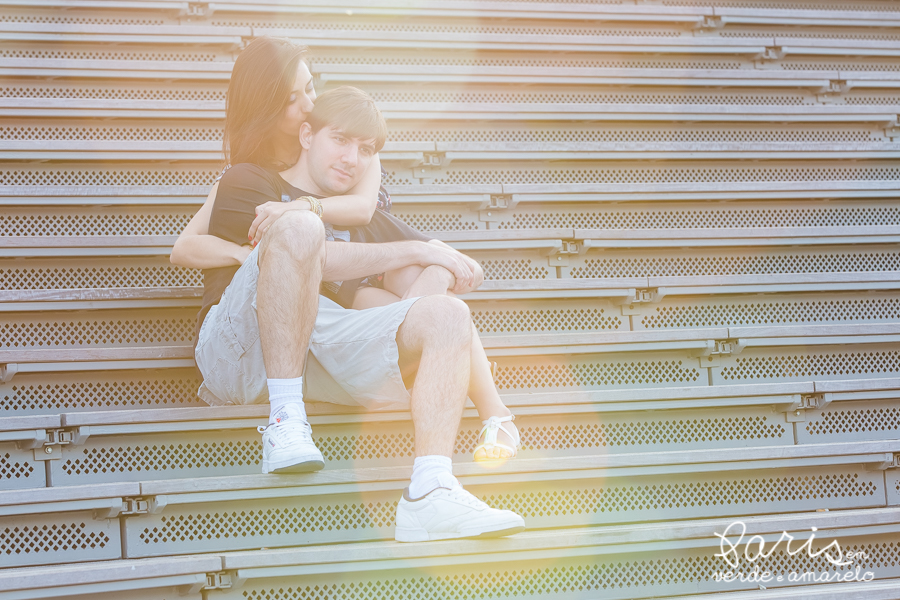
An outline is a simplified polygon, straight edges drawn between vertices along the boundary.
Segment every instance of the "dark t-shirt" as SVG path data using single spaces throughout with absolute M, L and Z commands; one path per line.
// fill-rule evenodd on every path
M 291 201 L 302 196 L 312 195 L 291 185 L 278 174 L 253 164 L 244 163 L 235 165 L 224 173 L 220 181 L 210 218 L 208 233 L 240 245 L 248 243 L 248 230 L 256 216 L 255 207 L 270 201 Z M 427 241 L 431 239 L 387 213 L 377 209 L 369 225 L 348 228 L 352 242 L 385 242 L 407 240 Z M 211 307 L 218 303 L 224 291 L 231 281 L 240 266 L 231 266 L 203 270 L 204 291 L 201 310 L 198 316 L 197 331 Z M 352 281 L 344 285 L 353 285 Z

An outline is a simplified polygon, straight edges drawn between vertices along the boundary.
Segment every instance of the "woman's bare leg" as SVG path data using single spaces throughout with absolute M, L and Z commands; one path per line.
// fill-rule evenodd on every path
M 364 287 L 358 289 L 351 308 L 358 310 L 388 305 L 399 301 L 401 299 L 394 294 L 386 290 L 372 287 Z

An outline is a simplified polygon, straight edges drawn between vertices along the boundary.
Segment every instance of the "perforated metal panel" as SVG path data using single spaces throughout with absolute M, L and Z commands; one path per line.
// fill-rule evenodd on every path
M 484 53 L 478 57 L 450 57 L 435 55 L 423 49 L 421 57 L 405 56 L 392 53 L 387 56 L 362 57 L 355 55 L 342 57 L 332 56 L 313 56 L 311 68 L 317 74 L 333 72 L 335 65 L 380 65 L 389 64 L 400 65 L 431 66 L 439 73 L 439 69 L 446 66 L 543 68 L 644 69 L 706 69 L 729 70 L 740 69 L 749 62 L 732 56 L 690 56 L 690 52 L 668 55 L 642 56 L 611 51 L 600 56 L 586 57 L 565 57 L 556 59 L 552 57 L 530 58 L 502 52 Z M 599 30 L 585 35 L 595 37 L 594 43 L 603 43 L 603 36 L 628 35 L 614 30 Z M 645 37 L 675 37 L 671 31 L 650 30 Z M 317 55 L 324 53 L 317 51 Z
M 1 443 L 0 448 L 0 489 L 17 489 L 45 487 L 46 483 L 44 461 L 35 461 L 33 451 L 29 449 L 20 449 L 16 443 Z
M 663 207 L 659 204 L 637 203 L 625 206 L 605 203 L 555 204 L 551 207 L 541 204 L 521 203 L 512 211 L 500 213 L 502 219 L 497 225 L 497 229 L 520 229 L 548 227 L 567 227 L 589 229 L 697 229 L 698 236 L 702 236 L 704 228 L 810 227 L 858 227 L 900 224 L 900 207 L 891 204 L 866 202 L 846 203 L 837 201 L 825 203 L 810 199 L 802 204 L 796 202 L 789 204 L 773 201 L 768 203 L 712 202 L 703 204 L 689 203 L 666 203 Z
M 63 86 L 48 81 L 43 85 L 36 85 L 27 81 L 9 81 L 0 90 L 0 97 L 17 98 L 72 98 L 122 100 L 163 100 L 204 102 L 209 101 L 224 102 L 227 82 L 206 83 L 197 81 L 187 82 L 169 81 L 164 87 L 145 82 L 131 82 L 127 85 L 114 81 L 109 83 L 72 81 Z
M 896 294 L 877 294 L 867 291 L 852 294 L 829 293 L 788 296 L 768 296 L 764 299 L 749 297 L 725 297 L 721 296 L 682 298 L 666 298 L 661 303 L 643 306 L 640 314 L 633 316 L 634 328 L 653 330 L 675 328 L 777 324 L 793 325 L 806 324 L 834 323 L 896 322 L 900 317 L 900 297 Z
M 355 19 L 350 14 L 348 19 L 337 22 L 319 22 L 306 16 L 260 14 L 252 17 L 220 18 L 212 20 L 213 25 L 296 30 L 361 32 L 390 32 L 396 34 L 397 38 L 402 39 L 404 33 L 483 35 L 553 36 L 562 35 L 590 38 L 608 36 L 617 37 L 621 36 L 678 37 L 681 33 L 677 31 L 654 31 L 648 28 L 623 29 L 598 27 L 589 24 L 557 22 L 546 25 L 538 25 L 533 22 L 517 24 L 511 23 L 492 25 L 490 21 L 472 24 L 455 23 L 419 23 L 409 20 L 398 22 L 385 20 L 380 22 L 367 19 Z M 385 64 L 379 60 L 361 56 L 357 60 L 379 64 Z M 303 35 L 302 31 L 296 31 L 296 35 Z M 316 57 L 322 52 L 317 50 Z
M 780 127 L 762 123 L 717 125 L 695 123 L 633 124 L 629 126 L 584 123 L 572 124 L 564 123 L 553 126 L 541 123 L 531 128 L 522 128 L 519 124 L 507 125 L 500 123 L 465 123 L 457 127 L 423 126 L 417 123 L 402 123 L 390 130 L 390 139 L 394 141 L 474 142 L 533 143 L 748 143 L 775 142 L 812 143 L 835 142 L 866 142 L 885 140 L 884 130 L 864 124 L 853 126 L 837 124 Z
M 210 592 L 209 600 L 398 600 L 414 597 L 423 600 L 483 600 L 505 598 L 565 600 L 601 598 L 615 600 L 758 589 L 758 584 L 714 582 L 712 574 L 724 570 L 726 564 L 714 555 L 719 548 L 698 548 L 687 550 L 656 550 L 644 553 L 621 553 L 583 558 L 546 558 L 538 560 L 523 560 L 517 556 L 514 563 L 499 562 L 500 555 L 471 565 L 414 567 L 399 564 L 395 570 L 389 570 L 251 580 L 238 587 Z M 873 571 L 877 580 L 897 577 L 898 570 L 896 558 L 900 548 L 890 536 L 841 538 L 842 548 L 855 552 L 864 551 L 869 557 L 855 562 L 865 571 Z M 833 575 L 853 572 L 855 567 L 835 567 L 821 558 L 811 559 L 801 554 L 791 556 L 782 551 L 753 563 L 760 566 L 760 571 L 782 574 L 811 571 Z M 742 562 L 739 570 L 747 574 L 753 567 Z M 824 545 L 813 543 L 813 553 L 820 552 Z
M 554 391 L 559 390 L 654 387 L 670 387 L 707 384 L 706 370 L 700 368 L 697 359 L 689 359 L 686 355 L 642 353 L 638 355 L 626 355 L 618 358 L 607 355 L 552 356 L 515 360 L 498 358 L 497 386 L 501 391 L 526 390 Z
M 205 125 L 194 123 L 178 127 L 170 123 L 162 124 L 153 124 L 146 121 L 131 121 L 127 120 L 117 121 L 115 125 L 93 126 L 61 124 L 56 125 L 43 121 L 30 122 L 19 119 L 14 122 L 0 127 L 0 140 L 42 140 L 117 141 L 170 141 L 174 142 L 187 141 L 197 142 L 206 141 L 220 142 L 222 138 L 222 129 L 217 125 Z
M 895 506 L 900 505 L 900 470 L 893 469 L 886 472 L 887 501 L 888 505 Z
M 63 412 L 151 408 L 168 408 L 184 406 L 205 406 L 196 395 L 200 384 L 193 369 L 172 369 L 162 371 L 138 370 L 125 373 L 113 371 L 103 373 L 93 372 L 54 374 L 18 374 L 12 381 L 0 384 L 0 416 L 16 416 L 32 414 L 57 414 Z
M 467 489 L 494 507 L 512 509 L 523 516 L 529 529 L 554 528 L 592 524 L 786 512 L 816 508 L 884 506 L 884 477 L 880 471 L 869 471 L 862 467 L 831 466 L 822 468 L 786 468 L 773 472 L 763 471 L 638 477 L 623 480 L 583 478 L 564 482 L 498 483 L 490 487 L 470 485 Z M 128 557 L 354 541 L 392 538 L 396 507 L 401 491 L 397 490 L 282 499 L 277 498 L 194 505 L 173 505 L 160 513 L 125 517 L 126 553 Z
M 530 184 L 621 184 L 721 182 L 794 181 L 900 181 L 900 168 L 890 163 L 863 162 L 851 165 L 845 162 L 832 164 L 793 162 L 788 166 L 762 164 L 758 166 L 722 161 L 715 164 L 707 163 L 702 166 L 691 164 L 682 165 L 667 163 L 664 167 L 603 165 L 595 168 L 586 168 L 583 163 L 552 165 L 478 165 L 453 162 L 450 166 L 436 174 L 432 183 L 439 185 Z
M 845 346 L 818 347 L 812 346 L 783 348 L 775 350 L 753 348 L 744 351 L 739 355 L 721 359 L 722 366 L 710 368 L 712 382 L 716 385 L 758 382 L 839 379 L 863 379 L 890 376 L 900 371 L 900 352 L 895 347 L 881 346 L 865 346 L 851 347 Z
M 592 299 L 577 301 L 568 300 L 510 301 L 469 301 L 474 324 L 483 337 L 516 333 L 549 333 L 607 331 L 627 331 L 629 327 L 629 320 L 607 302 Z
M 110 437 L 90 437 L 84 445 L 62 445 L 62 457 L 50 464 L 50 482 L 52 486 L 91 484 L 110 482 L 221 476 L 259 473 L 262 454 L 261 437 L 255 429 L 216 432 L 193 431 L 167 434 L 146 434 Z
M 421 204 L 396 206 L 392 213 L 414 227 L 424 231 L 468 231 L 490 229 L 509 230 L 543 228 L 609 229 L 696 229 L 698 239 L 704 236 L 703 228 L 812 227 L 858 227 L 900 224 L 900 208 L 888 204 L 862 203 L 855 204 L 837 202 L 826 204 L 811 200 L 800 206 L 773 201 L 768 203 L 722 203 L 690 204 L 666 203 L 665 207 L 647 203 L 630 203 L 626 206 L 596 202 L 576 204 L 561 203 L 550 206 L 540 203 L 521 203 L 511 210 L 491 210 L 492 218 L 499 218 L 496 222 L 481 222 L 479 213 L 462 204 L 454 206 Z
M 494 507 L 512 510 L 524 516 L 528 528 L 557 527 L 567 524 L 592 524 L 626 521 L 648 521 L 724 515 L 742 515 L 799 510 L 798 501 L 804 502 L 802 509 L 880 506 L 884 504 L 883 493 L 884 480 L 880 472 L 871 472 L 859 467 L 850 468 L 834 466 L 823 469 L 780 469 L 776 472 L 760 471 L 688 475 L 668 475 L 664 477 L 636 477 L 624 480 L 607 479 L 600 485 L 588 485 L 586 480 L 547 484 L 532 483 L 521 487 L 512 484 L 484 496 L 484 501 Z
M 0 567 L 10 567 L 83 562 L 121 558 L 121 539 L 118 519 L 94 520 L 89 513 L 58 513 L 0 518 Z
M 556 269 L 548 266 L 546 257 L 530 257 L 514 258 L 514 256 L 525 254 L 525 251 L 519 251 L 515 253 L 504 251 L 490 253 L 486 252 L 466 252 L 480 262 L 483 269 L 485 280 L 552 279 L 556 279 Z M 528 254 L 541 254 L 537 250 Z
M 153 208 L 115 207 L 99 207 L 91 209 L 80 208 L 74 209 L 55 207 L 51 210 L 33 208 L 4 208 L 4 214 L 0 215 L 0 237 L 29 236 L 152 236 L 179 235 L 195 212 L 195 208 L 177 207 Z
M 123 346 L 165 346 L 190 344 L 196 322 L 196 309 L 155 309 L 152 313 L 137 311 L 83 311 L 67 312 L 56 316 L 38 313 L 14 314 L 7 318 L 0 317 L 0 339 L 7 341 L 0 347 L 25 349 L 38 348 L 114 347 Z
M 390 213 L 412 226 L 421 231 L 472 231 L 485 229 L 485 224 L 480 222 L 477 215 L 463 205 L 451 207 L 450 209 L 425 205 L 415 206 L 416 207 L 402 206 L 395 206 Z
M 196 195 L 206 195 L 221 169 L 217 164 L 201 165 L 184 165 L 177 163 L 163 165 L 125 165 L 117 163 L 106 163 L 102 169 L 92 164 L 24 164 L 20 165 L 9 163 L 0 172 L 0 185 L 7 186 L 130 186 L 134 187 L 153 186 L 186 186 L 182 193 Z
M 795 424 L 798 443 L 821 443 L 863 440 L 900 439 L 900 404 L 896 399 L 879 401 L 837 402 L 820 411 L 806 411 L 806 420 Z
M 174 51 L 144 50 L 138 49 L 117 51 L 103 49 L 93 50 L 63 49 L 35 48 L 14 48 L 4 49 L 0 54 L 4 58 L 46 59 L 69 60 L 112 60 L 209 62 L 221 60 L 221 57 L 204 49 L 192 52 L 188 50 Z
M 0 262 L 0 290 L 67 290 L 101 288 L 199 287 L 203 285 L 201 271 L 175 266 L 165 256 L 153 258 L 85 259 L 78 260 L 52 259 L 6 260 Z
M 366 85 L 367 89 L 378 102 L 477 103 L 571 103 L 626 104 L 723 105 L 787 106 L 817 104 L 812 94 L 794 90 L 711 90 L 703 89 L 679 90 L 675 91 L 669 88 L 631 89 L 624 87 L 604 86 L 602 90 L 587 90 L 581 87 L 559 85 L 545 91 L 535 91 L 530 89 L 510 90 L 471 85 L 465 88 L 443 91 L 420 87 L 405 89 L 400 84 L 386 89 Z
M 789 9 L 801 11 L 812 10 L 816 11 L 827 10 L 852 11 L 896 11 L 889 0 L 863 0 L 859 2 L 846 2 L 846 0 L 824 0 L 820 1 L 806 0 L 795 1 L 791 0 L 662 0 L 661 4 L 665 6 L 709 6 L 768 9 Z
M 863 249 L 831 250 L 827 249 L 806 249 L 793 251 L 778 249 L 680 249 L 663 252 L 656 250 L 605 251 L 601 253 L 589 253 L 581 257 L 570 259 L 569 275 L 573 278 L 657 276 L 742 275 L 758 275 L 786 273 L 867 272 L 900 270 L 900 253 L 896 249 L 879 246 L 870 246 Z
M 618 413 L 526 417 L 518 416 L 515 422 L 520 431 L 522 445 L 518 456 L 525 458 L 590 454 L 646 452 L 685 449 L 742 447 L 792 444 L 794 439 L 792 427 L 786 423 L 783 415 L 768 408 L 746 408 L 737 410 L 731 409 Z

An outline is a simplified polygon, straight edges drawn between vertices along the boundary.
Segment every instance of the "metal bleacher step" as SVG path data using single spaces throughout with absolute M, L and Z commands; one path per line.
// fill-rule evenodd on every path
M 547 84 L 567 86 L 595 85 L 668 88 L 672 87 L 759 88 L 769 90 L 806 89 L 814 93 L 837 95 L 856 89 L 898 89 L 900 78 L 889 72 L 823 70 L 785 71 L 766 69 L 675 69 L 587 67 L 465 66 L 444 65 L 438 70 L 432 65 L 403 64 L 385 65 L 316 62 L 312 70 L 318 81 L 325 86 L 342 85 L 372 86 L 376 84 L 445 83 L 500 83 L 508 85 Z M 232 65 L 231 61 L 115 60 L 43 58 L 6 58 L 0 68 L 0 75 L 23 78 L 73 77 L 130 81 L 168 79 L 179 81 L 228 82 Z M 765 43 L 774 44 L 772 39 L 742 48 L 724 45 L 714 40 L 683 39 L 680 46 L 657 46 L 658 39 L 627 38 L 632 46 L 624 47 L 606 46 L 580 48 L 581 51 L 612 52 L 618 51 L 639 52 L 655 51 L 674 53 L 734 52 L 751 57 L 765 53 Z M 862 42 L 871 48 L 845 48 L 845 52 L 851 55 L 871 53 L 891 58 L 900 53 L 891 42 Z M 796 48 L 796 52 L 839 56 L 841 40 L 814 40 L 823 44 L 822 49 Z M 303 41 L 314 44 L 335 44 L 342 47 L 345 40 L 326 37 L 334 32 L 328 31 L 322 39 Z M 203 109 L 202 104 L 191 110 Z
M 235 550 L 382 540 L 392 538 L 395 505 L 411 471 L 410 466 L 358 468 L 292 476 L 254 475 L 139 482 L 139 496 L 108 496 L 106 504 L 90 486 L 72 487 L 63 501 L 58 489 L 0 492 L 6 515 L 0 521 L 13 532 L 6 566 L 26 566 L 46 563 L 231 551 Z M 717 516 L 728 517 L 809 510 L 810 505 L 820 510 L 875 508 L 896 505 L 899 497 L 891 489 L 896 480 L 895 455 L 900 449 L 900 440 L 888 441 L 743 448 L 738 454 L 733 449 L 680 451 L 535 459 L 518 458 L 499 465 L 457 464 L 453 470 L 465 487 L 490 504 L 520 512 L 531 531 L 665 519 L 669 521 Z M 26 536 L 23 531 L 62 531 L 67 543 L 47 545 L 46 534 Z M 92 553 L 83 549 L 86 539 L 103 540 Z M 108 488 L 109 493 L 137 491 L 118 484 Z M 20 549 L 29 543 L 39 550 L 27 554 Z M 757 489 L 759 480 L 766 481 L 766 491 Z M 703 494 L 704 502 L 698 503 L 696 494 Z
M 0 600 L 32 600 L 73 596 L 95 598 L 99 600 L 114 600 L 126 597 L 132 600 L 161 600 L 174 597 L 186 600 L 202 600 L 202 595 L 200 591 L 208 582 L 208 575 L 222 570 L 221 556 L 207 555 L 135 560 L 118 560 L 73 564 L 58 564 L 50 566 L 26 568 L 9 568 L 0 570 Z
M 324 15 L 346 17 L 348 9 L 352 14 L 364 17 L 393 16 L 484 19 L 491 18 L 514 19 L 518 21 L 596 21 L 600 23 L 617 22 L 648 24 L 674 24 L 686 26 L 688 33 L 692 29 L 725 29 L 738 25 L 828 26 L 846 28 L 891 27 L 900 22 L 900 11 L 879 10 L 865 4 L 832 6 L 826 3 L 815 6 L 804 6 L 799 10 L 789 2 L 773 3 L 766 8 L 697 5 L 679 6 L 608 5 L 583 3 L 563 4 L 548 2 L 479 2 L 477 8 L 470 1 L 450 0 L 437 5 L 422 4 L 411 7 L 408 3 L 392 1 L 380 2 L 376 5 L 358 0 L 342 2 L 339 6 L 317 2 L 282 3 L 269 1 L 251 4 L 242 0 L 224 0 L 207 7 L 202 5 L 190 9 L 184 1 L 156 0 L 139 2 L 75 4 L 68 0 L 4 0 L 0 5 L 13 9 L 27 6 L 34 9 L 77 9 L 117 11 L 124 13 L 152 10 L 175 17 L 191 16 L 195 19 L 226 18 L 254 18 L 293 15 L 307 18 Z
M 235 589 L 213 592 L 209 598 L 233 598 L 284 589 L 299 575 L 312 590 L 335 587 L 345 594 L 356 592 L 360 598 L 385 597 L 411 587 L 425 597 L 446 597 L 464 586 L 484 586 L 499 595 L 527 598 L 538 597 L 563 598 L 573 590 L 615 599 L 658 597 L 680 594 L 757 588 L 754 583 L 724 585 L 710 580 L 715 569 L 708 557 L 718 551 L 718 537 L 730 523 L 714 519 L 681 523 L 601 527 L 545 532 L 527 532 L 501 540 L 477 542 L 461 541 L 426 544 L 419 553 L 412 548 L 389 543 L 341 546 L 347 552 L 340 558 L 340 552 L 315 554 L 304 548 L 272 552 L 268 562 L 262 552 L 237 553 L 223 556 L 223 567 L 242 583 Z M 875 516 L 876 510 L 867 515 L 850 510 L 839 517 L 835 513 L 796 515 L 796 522 L 782 516 L 749 518 L 747 528 L 772 543 L 785 529 L 795 532 L 813 527 L 849 541 L 857 530 L 863 539 L 871 539 L 882 557 L 890 551 L 889 535 L 897 525 L 884 523 L 869 530 L 853 527 Z M 784 554 L 776 554 L 765 564 L 777 573 L 791 570 Z M 886 579 L 894 577 L 894 567 L 879 568 L 878 573 Z M 806 540 L 808 532 L 797 536 Z
M 838 144 L 834 143 L 629 143 L 625 142 L 605 143 L 561 142 L 557 143 L 404 142 L 389 143 L 380 154 L 385 162 L 395 165 L 400 164 L 416 167 L 428 163 L 427 154 L 441 153 L 441 166 L 448 166 L 455 161 L 483 161 L 487 162 L 522 161 L 555 161 L 690 160 L 786 160 L 890 159 L 900 157 L 900 144 L 888 141 L 873 141 L 865 143 Z M 200 161 L 219 161 L 221 153 L 221 143 L 216 141 L 204 142 L 42 140 L 0 141 L 0 160 L 42 160 L 155 161 L 183 160 Z
M 900 439 L 900 423 L 894 403 L 900 389 L 897 378 L 627 390 L 551 391 L 503 394 L 504 402 L 514 411 L 522 438 L 521 458 L 571 457 L 587 451 L 620 454 L 638 451 L 668 451 L 686 447 L 710 449 Z M 266 406 L 212 408 L 159 408 L 69 412 L 35 417 L 5 417 L 0 420 L 3 482 L 11 489 L 53 487 L 159 479 L 175 479 L 259 473 L 261 450 L 257 426 L 266 424 Z M 326 469 L 411 464 L 415 440 L 408 412 L 366 414 L 311 402 L 309 408 L 314 436 L 327 461 Z M 469 462 L 481 427 L 474 410 L 466 410 L 452 458 L 459 463 Z
M 596 102 L 545 103 L 411 102 L 386 101 L 377 103 L 388 122 L 419 120 L 434 121 L 536 121 L 557 123 L 590 121 L 611 122 L 618 121 L 758 123 L 893 123 L 897 114 L 883 106 L 814 104 L 803 106 L 756 106 L 710 105 L 703 108 L 660 104 L 612 104 Z M 152 122 L 162 122 L 172 119 L 213 120 L 218 121 L 224 118 L 224 101 L 209 101 L 70 98 L 32 98 L 0 97 L 0 107 L 7 118 L 71 118 L 140 119 Z
M 248 27 L 217 27 L 183 24 L 175 26 L 143 24 L 145 25 L 114 24 L 26 22 L 6 21 L 0 24 L 0 40 L 6 44 L 17 42 L 59 43 L 142 44 L 160 46 L 184 44 L 185 36 L 194 39 L 197 44 L 208 46 L 222 46 L 230 50 L 242 48 L 244 38 L 252 36 L 252 29 Z
M 746 536 L 759 535 L 767 545 L 774 545 L 785 530 L 801 543 L 810 538 L 812 528 L 817 528 L 818 539 L 838 539 L 842 545 L 868 544 L 869 556 L 855 559 L 864 571 L 873 571 L 874 581 L 811 586 L 778 584 L 761 593 L 753 583 L 716 583 L 711 577 L 725 565 L 711 560 L 721 544 L 720 534 L 738 541 L 731 520 L 721 518 L 675 521 L 662 528 L 656 523 L 578 528 L 555 531 L 527 531 L 511 537 L 492 540 L 458 540 L 407 545 L 388 541 L 197 555 L 166 558 L 119 559 L 104 562 L 11 569 L 0 572 L 0 600 L 38 599 L 81 594 L 104 600 L 121 597 L 162 600 L 180 592 L 190 598 L 203 598 L 260 597 L 280 590 L 294 590 L 298 579 L 314 591 L 328 589 L 366 599 L 406 595 L 411 590 L 430 598 L 447 597 L 462 584 L 481 584 L 508 596 L 556 598 L 574 588 L 618 599 L 707 592 L 712 600 L 757 600 L 761 598 L 831 599 L 859 592 L 874 600 L 898 599 L 895 568 L 882 558 L 889 556 L 898 521 L 896 507 L 861 511 L 807 512 L 744 518 Z M 853 569 L 831 567 L 823 560 L 793 561 L 782 547 L 762 564 L 772 572 L 785 574 L 800 567 L 842 576 Z M 753 567 L 741 560 L 740 568 L 747 572 Z M 673 579 L 680 582 L 675 589 L 665 585 Z M 643 575 L 639 580 L 628 580 L 635 571 Z
M 485 337 L 484 345 L 489 357 L 501 359 L 501 370 L 520 370 L 524 365 L 517 364 L 517 359 L 547 361 L 554 355 L 574 356 L 576 361 L 608 360 L 619 353 L 677 353 L 686 363 L 699 361 L 700 366 L 739 370 L 743 357 L 738 358 L 747 347 L 756 350 L 751 359 L 767 362 L 770 354 L 783 347 L 795 348 L 798 353 L 811 347 L 821 352 L 830 352 L 832 347 L 842 348 L 850 346 L 861 349 L 869 345 L 891 345 L 900 340 L 900 323 L 809 325 L 786 327 L 711 327 L 699 329 L 684 329 L 586 333 L 534 333 Z M 0 350 L 0 365 L 4 366 L 3 379 L 9 381 L 16 373 L 147 368 L 147 361 L 153 361 L 157 367 L 193 367 L 192 346 L 188 340 L 178 343 L 164 340 L 157 345 L 121 344 L 99 346 L 76 344 L 66 348 L 50 347 L 14 347 Z

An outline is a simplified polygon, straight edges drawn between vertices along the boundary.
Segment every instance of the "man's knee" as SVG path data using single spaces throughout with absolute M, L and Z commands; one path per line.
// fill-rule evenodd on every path
M 472 322 L 469 307 L 462 301 L 454 297 L 437 295 L 423 297 L 413 305 L 404 324 L 417 334 L 431 336 L 450 343 L 468 343 L 471 339 L 471 332 Z
M 310 211 L 287 211 L 273 223 L 264 234 L 263 243 L 260 250 L 261 258 L 265 255 L 267 251 L 275 248 L 289 252 L 291 256 L 298 258 L 308 258 L 324 253 L 325 231 L 322 220 Z

